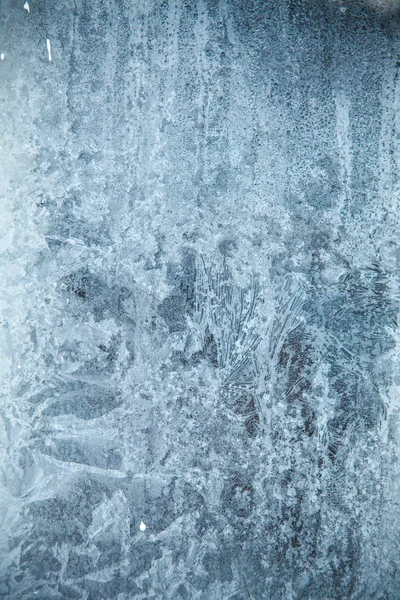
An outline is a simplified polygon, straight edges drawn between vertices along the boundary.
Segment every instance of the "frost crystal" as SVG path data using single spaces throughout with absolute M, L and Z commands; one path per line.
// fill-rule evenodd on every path
M 0 178 L 1 327 L 0 475 L 0 600 L 84 600 L 399 600 L 400 358 L 399 305 L 400 27 L 398 2 L 183 0 L 59 0 L 30 3 L 5 2 L 2 11 Z

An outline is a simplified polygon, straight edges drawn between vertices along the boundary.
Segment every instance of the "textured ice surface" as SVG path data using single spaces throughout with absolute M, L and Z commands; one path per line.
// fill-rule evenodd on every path
M 399 296 L 400 26 L 398 1 L 239 0 L 31 0 L 1 0 L 0 156 L 1 303 L 2 307 L 0 433 L 0 599 L 164 600 L 398 600 L 400 596 L 400 370 Z

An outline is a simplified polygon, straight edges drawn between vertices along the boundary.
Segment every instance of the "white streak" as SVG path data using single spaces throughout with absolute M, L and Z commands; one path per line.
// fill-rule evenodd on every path
M 51 48 L 51 43 L 49 39 L 47 39 L 47 43 L 48 57 L 50 62 L 52 61 Z
M 24 7 L 25 11 L 26 9 L 29 14 L 30 12 L 30 8 L 28 2 L 25 2 Z
M 399 162 L 398 145 L 399 121 L 399 92 L 398 71 L 395 65 L 390 59 L 387 65 L 383 80 L 381 96 L 381 126 L 378 155 L 379 167 L 379 193 L 380 203 L 382 207 L 390 208 L 395 215 L 398 209 L 400 189 L 396 175 L 398 171 Z
M 5 57 L 4 53 L 1 53 L 1 60 L 4 60 L 5 58 Z
M 352 160 L 352 146 L 350 134 L 350 102 L 347 96 L 340 90 L 335 93 L 336 117 L 336 131 L 338 152 L 339 156 L 340 178 L 342 188 L 339 199 L 339 213 L 347 210 L 349 205 L 351 192 Z

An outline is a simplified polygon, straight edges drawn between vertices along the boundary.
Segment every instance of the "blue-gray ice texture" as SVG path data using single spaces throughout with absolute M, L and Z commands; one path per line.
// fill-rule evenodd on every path
M 28 0 L 0 1 L 0 249 L 1 253 L 0 548 L 0 598 L 11 600 L 400 600 L 400 342 L 399 320 L 400 246 L 400 22 L 398 1 L 358 0 Z

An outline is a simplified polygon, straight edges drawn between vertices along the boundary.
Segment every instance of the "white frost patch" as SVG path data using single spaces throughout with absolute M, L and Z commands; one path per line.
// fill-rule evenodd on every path
M 146 530 L 146 526 L 144 522 L 142 520 L 139 526 L 140 531 L 144 531 Z
M 30 8 L 28 2 L 25 2 L 24 7 L 25 11 L 26 9 L 29 14 L 30 12 Z
M 52 61 L 51 48 L 51 43 L 49 39 L 47 39 L 47 43 L 48 57 L 50 62 Z

